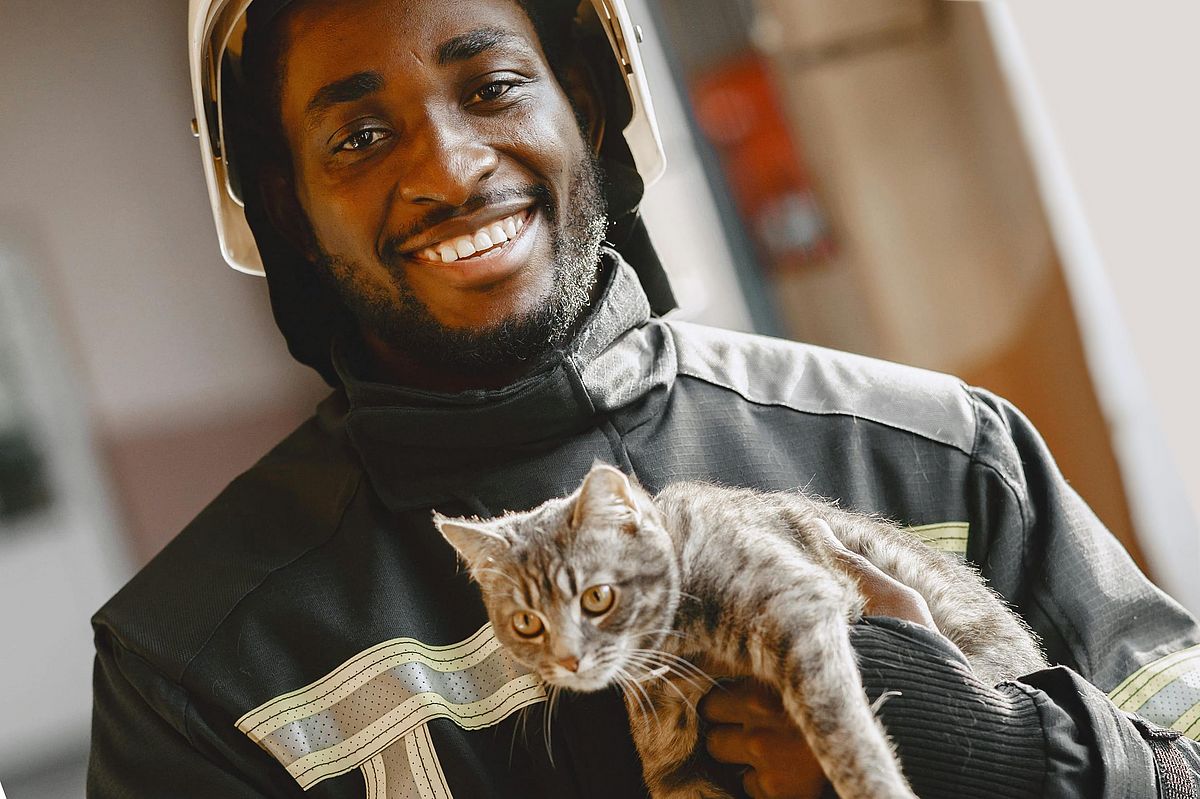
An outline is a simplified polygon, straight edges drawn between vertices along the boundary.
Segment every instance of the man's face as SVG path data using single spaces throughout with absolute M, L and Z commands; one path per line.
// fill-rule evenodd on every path
M 451 369 L 507 368 L 560 343 L 589 299 L 605 224 L 596 168 L 572 105 L 549 67 L 530 18 L 514 0 L 345 0 L 302 4 L 285 18 L 281 118 L 292 156 L 296 194 L 316 238 L 319 261 L 368 336 L 392 350 Z

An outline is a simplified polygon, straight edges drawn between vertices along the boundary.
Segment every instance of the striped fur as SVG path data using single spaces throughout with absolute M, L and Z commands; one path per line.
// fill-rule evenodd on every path
M 461 554 L 482 591 L 498 639 L 551 686 L 589 692 L 615 684 L 623 689 L 647 785 L 654 799 L 712 799 L 729 796 L 693 768 L 700 748 L 696 702 L 713 685 L 709 676 L 751 676 L 774 686 L 842 799 L 912 798 L 884 730 L 867 705 L 847 629 L 861 614 L 865 599 L 828 549 L 814 523 L 823 518 L 845 545 L 925 597 L 938 628 L 963 651 L 981 679 L 993 683 L 1046 665 L 1027 626 L 959 559 L 934 551 L 898 527 L 795 493 L 765 493 L 698 483 L 675 483 L 653 498 L 613 468 L 597 464 L 577 491 L 527 512 L 485 521 L 436 517 L 440 531 Z M 617 595 L 611 609 L 590 614 L 583 596 L 594 586 L 611 586 Z M 542 626 L 536 635 L 522 636 L 513 625 L 518 615 L 527 633 L 530 613 Z

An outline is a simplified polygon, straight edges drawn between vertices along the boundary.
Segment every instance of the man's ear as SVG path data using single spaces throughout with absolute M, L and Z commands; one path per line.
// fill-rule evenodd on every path
M 607 110 L 603 102 L 597 81 L 589 68 L 580 58 L 574 58 L 564 74 L 564 88 L 581 123 L 583 133 L 594 155 L 598 155 L 604 138 Z

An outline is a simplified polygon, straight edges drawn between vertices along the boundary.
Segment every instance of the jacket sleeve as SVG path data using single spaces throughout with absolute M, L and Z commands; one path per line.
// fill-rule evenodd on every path
M 1110 799 L 1194 799 L 1200 795 L 1200 744 L 1117 710 L 1100 692 L 1067 667 L 1056 667 L 996 686 L 984 685 L 973 675 L 962 656 L 946 639 L 920 626 L 892 619 L 870 619 L 851 630 L 868 698 L 878 703 L 880 718 L 895 744 L 906 776 L 921 799 Z
M 1195 797 L 1200 747 L 1185 736 L 1200 733 L 1200 631 L 1188 613 L 1150 583 L 1138 570 L 1128 555 L 1061 475 L 1036 430 L 1013 406 L 983 391 L 971 390 L 977 422 L 968 493 L 971 532 L 968 553 L 996 589 L 1014 605 L 1042 638 L 1050 661 L 1062 666 L 999 687 L 964 687 L 964 714 L 957 725 L 944 726 L 950 716 L 922 713 L 924 729 L 910 731 L 919 738 L 938 728 L 947 739 L 956 736 L 978 754 L 990 750 L 1000 759 L 1006 745 L 1019 741 L 1034 742 L 1034 761 L 1045 763 L 1030 779 L 1047 779 L 1047 785 L 1012 796 Z M 947 668 L 919 658 L 920 667 L 898 665 L 876 651 L 882 691 L 911 667 L 932 679 Z M 997 785 L 1017 776 L 1029 758 L 1007 757 L 1006 774 L 994 773 L 976 756 L 969 769 Z M 973 723 L 970 708 L 990 705 L 1009 721 L 992 730 L 985 722 Z M 901 723 L 894 734 L 903 752 L 907 733 Z M 1173 779 L 1190 792 L 1170 793 Z
M 192 744 L 186 726 L 188 707 L 185 693 L 135 654 L 130 652 L 101 631 L 97 637 L 97 652 L 94 668 L 94 697 L 91 750 L 87 780 L 88 799 L 126 799 L 132 797 L 175 797 L 179 799 L 222 796 L 232 799 L 262 799 L 266 794 L 251 786 L 213 751 L 206 752 Z
M 993 586 L 1008 599 L 1041 635 L 1051 662 L 1067 665 L 1111 697 L 1116 707 L 1200 738 L 1200 628 L 1183 608 L 1145 578 L 1116 540 L 1062 476 L 1036 430 L 1014 407 L 986 392 L 976 391 L 977 433 L 973 464 L 976 472 L 971 554 Z

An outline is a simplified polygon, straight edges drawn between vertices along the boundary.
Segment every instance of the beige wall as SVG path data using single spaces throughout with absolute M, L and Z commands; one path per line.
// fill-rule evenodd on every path
M 272 404 L 280 394 L 304 390 L 311 381 L 289 358 L 270 320 L 263 282 L 233 273 L 222 265 L 203 189 L 197 146 L 188 129 L 191 116 L 185 48 L 186 3 L 144 1 L 81 3 L 64 0 L 5 0 L 0 27 L 0 149 L 0 214 L 19 216 L 21 225 L 44 246 L 43 281 L 54 290 L 54 300 L 84 376 L 90 412 L 104 434 L 176 424 L 180 418 L 220 420 L 228 413 Z
M 831 261 L 773 281 L 779 304 L 796 337 L 961 375 L 1014 401 L 1043 432 L 1067 477 L 1144 567 L 1106 417 L 1098 398 L 1033 162 L 984 13 L 978 4 L 909 0 L 761 0 L 760 41 L 765 41 L 798 138 L 813 166 L 821 196 L 833 217 L 839 252 Z
M 1200 583 L 1194 578 L 1200 562 L 1200 423 L 1193 408 L 1200 381 L 1194 376 L 1200 320 L 1194 305 L 1200 293 L 1200 247 L 1195 234 L 1200 208 L 1196 187 L 1200 182 L 1200 106 L 1192 100 L 1200 63 L 1194 35 L 1200 28 L 1200 4 L 1185 2 L 1139 4 L 1062 0 L 1052 3 L 1013 0 L 994 12 L 998 31 L 1015 42 L 1010 57 L 1031 145 L 1036 151 L 1086 340 L 1101 392 L 1106 420 L 1116 439 L 1134 514 L 1143 533 L 1148 559 L 1165 584 L 1192 612 L 1200 614 Z
M 53 353 L 38 351 L 38 384 L 51 389 L 37 401 L 61 504 L 51 514 L 0 535 L 0 687 L 0 774 L 5 780 L 86 746 L 90 709 L 91 633 L 87 619 L 143 560 L 176 531 L 218 487 L 254 460 L 289 423 L 312 404 L 318 382 L 290 360 L 269 316 L 264 285 L 222 266 L 207 208 L 191 118 L 186 62 L 186 1 L 162 0 L 2 0 L 0 14 L 0 265 L 39 288 L 47 313 L 36 313 L 39 347 L 57 338 Z M 143 474 L 111 481 L 103 463 L 124 462 L 150 439 L 174 442 L 139 459 Z M 217 456 L 199 446 L 228 426 L 243 430 Z M 57 375 L 64 360 L 74 373 Z

